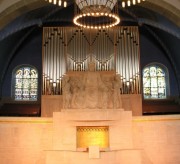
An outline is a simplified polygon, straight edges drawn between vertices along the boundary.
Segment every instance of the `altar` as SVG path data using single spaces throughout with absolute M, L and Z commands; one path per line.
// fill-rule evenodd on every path
M 64 164 L 69 163 L 73 163 L 73 159 L 78 163 L 99 163 L 97 164 L 105 163 L 109 164 L 122 163 L 127 163 L 127 156 L 130 164 L 136 161 L 136 163 L 141 163 L 141 151 L 133 148 L 132 137 L 132 110 L 124 110 L 123 105 L 122 96 L 120 92 L 122 85 L 120 80 L 120 76 L 111 71 L 95 71 L 94 67 L 95 67 L 94 63 L 89 63 L 89 70 L 84 72 L 67 72 L 62 81 L 62 96 L 60 97 L 53 96 L 51 99 L 46 97 L 42 103 L 42 107 L 47 107 L 42 110 L 44 110 L 48 107 L 51 109 L 53 120 L 53 150 L 46 150 L 46 163 L 51 164 L 60 163 Z M 56 110 L 53 105 L 52 102 L 56 104 Z M 138 101 L 134 102 L 138 107 Z M 129 99 L 130 104 L 134 103 L 132 102 Z M 45 111 L 43 112 L 47 114 L 49 113 Z
M 46 153 L 46 160 L 47 164 L 62 163 L 73 163 L 74 160 L 77 163 L 104 163 L 109 164 L 122 163 L 126 163 L 122 161 L 127 161 L 126 157 L 130 157 L 129 161 L 133 162 L 140 163 L 141 159 L 140 157 L 141 151 L 139 150 L 134 150 L 133 146 L 132 137 L 132 111 L 123 111 L 123 109 L 111 110 L 104 110 L 94 109 L 92 110 L 64 110 L 60 112 L 55 112 L 53 115 L 53 150 L 48 150 Z

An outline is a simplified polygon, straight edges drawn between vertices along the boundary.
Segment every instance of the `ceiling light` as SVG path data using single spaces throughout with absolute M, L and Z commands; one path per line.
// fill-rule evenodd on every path
M 76 5 L 75 6 L 75 15 L 73 20 L 74 24 L 81 27 L 95 29 L 107 28 L 115 26 L 120 23 L 120 18 L 118 14 L 118 5 L 117 0 L 75 0 Z

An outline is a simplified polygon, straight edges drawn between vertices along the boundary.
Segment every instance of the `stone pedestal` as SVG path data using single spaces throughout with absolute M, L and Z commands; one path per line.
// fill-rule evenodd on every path
M 54 164 L 59 163 L 63 164 L 86 163 L 95 163 L 102 164 L 100 163 L 112 164 L 119 163 L 130 164 L 136 161 L 136 164 L 141 163 L 141 151 L 133 149 L 132 136 L 132 111 L 124 111 L 123 109 L 115 110 L 101 110 L 97 109 L 91 110 L 73 110 L 69 109 L 67 110 L 63 110 L 60 112 L 55 112 L 53 115 L 53 150 L 46 151 L 46 164 Z M 109 146 L 105 148 L 101 148 L 95 149 L 99 146 L 90 144 L 88 148 L 77 148 L 77 127 L 83 127 L 108 127 L 109 131 Z M 91 152 L 94 150 L 96 152 Z
M 131 98 L 129 95 L 123 99 L 120 94 L 121 82 L 121 78 L 113 72 L 103 72 L 95 71 L 91 68 L 88 72 L 68 73 L 63 79 L 62 85 L 63 93 L 62 97 L 58 96 L 54 100 L 53 104 L 49 103 L 51 97 L 43 97 L 43 109 L 47 107 L 53 111 L 53 144 L 52 150 L 48 150 L 46 153 L 46 163 L 49 164 L 62 163 L 60 164 L 93 163 L 102 164 L 106 163 L 113 164 L 121 163 L 128 164 L 136 162 L 136 164 L 141 163 L 141 151 L 133 148 L 132 125 L 132 109 L 138 109 L 134 111 L 140 111 L 141 108 L 140 103 L 140 97 Z M 44 116 L 48 116 L 51 112 L 42 112 Z M 126 111 L 121 107 L 126 106 Z M 141 112 L 138 112 L 137 115 Z
M 46 159 L 46 164 L 141 164 L 142 162 L 142 154 L 141 150 L 118 150 L 120 151 L 115 151 L 101 152 L 100 154 L 100 158 L 94 159 L 90 159 L 88 153 L 81 152 L 67 151 L 47 151 L 46 154 L 47 154 Z

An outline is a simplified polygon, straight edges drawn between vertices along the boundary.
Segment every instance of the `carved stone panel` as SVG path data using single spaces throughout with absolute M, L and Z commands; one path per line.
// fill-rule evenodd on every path
M 114 74 L 113 72 L 108 74 L 100 72 L 90 71 L 86 71 L 88 72 L 82 72 L 64 76 L 63 81 L 63 108 L 66 109 L 118 109 L 122 107 L 121 95 L 120 94 L 121 83 L 120 76 Z

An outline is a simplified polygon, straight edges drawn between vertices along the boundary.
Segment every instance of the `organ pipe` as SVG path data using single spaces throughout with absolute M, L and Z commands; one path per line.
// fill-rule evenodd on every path
M 132 26 L 122 26 L 111 29 L 95 30 L 90 30 L 81 28 L 71 27 L 44 27 L 43 32 L 43 44 L 42 49 L 43 55 L 42 59 L 43 63 L 43 75 L 42 79 L 43 83 L 42 92 L 43 95 L 57 95 L 62 94 L 62 81 L 64 74 L 68 71 L 88 71 L 88 63 L 92 61 L 96 63 L 96 71 L 113 71 L 120 75 L 121 79 L 122 86 L 121 90 L 121 94 L 137 94 L 141 93 L 140 86 L 140 74 L 139 70 L 140 65 L 139 38 L 138 27 Z

